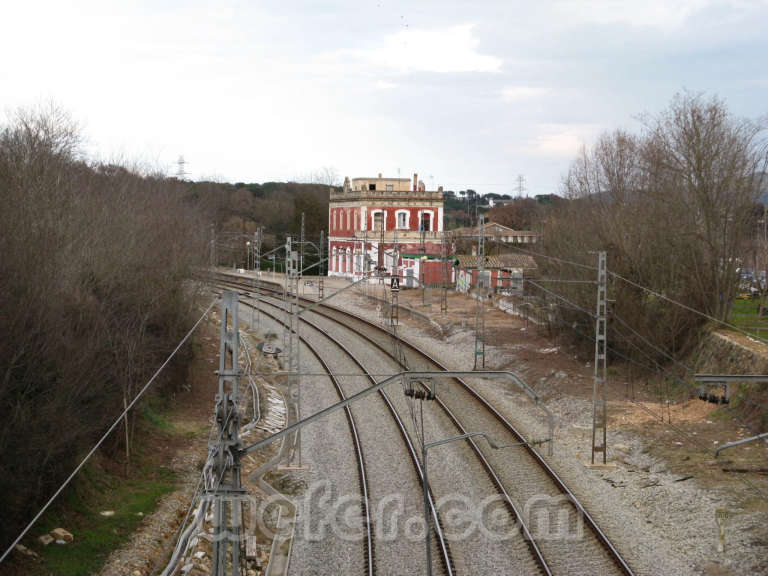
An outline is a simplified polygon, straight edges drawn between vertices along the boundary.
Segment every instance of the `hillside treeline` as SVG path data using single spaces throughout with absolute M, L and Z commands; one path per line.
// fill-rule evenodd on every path
M 143 175 L 126 167 L 86 162 L 80 152 L 80 132 L 66 115 L 53 108 L 22 112 L 0 127 L 0 321 L 3 333 L 0 342 L 0 474 L 0 540 L 5 546 L 73 468 L 76 462 L 122 410 L 125 397 L 131 399 L 192 324 L 193 293 L 183 285 L 193 267 L 205 261 L 207 222 L 186 184 L 159 176 Z M 112 437 L 108 449 L 124 458 L 124 429 Z
M 253 233 L 260 227 L 264 228 L 262 252 L 266 252 L 285 242 L 286 236 L 291 235 L 297 238 L 301 228 L 301 214 L 305 213 L 305 239 L 318 244 L 321 229 L 327 232 L 329 194 L 330 186 L 325 184 L 288 182 L 242 183 L 233 184 L 212 182 L 188 183 L 192 194 L 206 214 L 210 214 L 217 245 L 216 255 L 217 265 L 245 267 L 247 250 L 246 241 L 253 238 Z M 310 261 L 312 248 L 307 247 L 307 257 Z M 210 226 L 205 229 L 209 239 L 212 234 Z M 268 267 L 271 262 L 264 260 L 263 267 Z M 277 258 L 283 258 L 283 253 L 278 253 Z
M 686 93 L 675 97 L 664 113 L 643 118 L 643 128 L 639 135 L 619 130 L 602 136 L 590 150 L 584 150 L 572 165 L 563 185 L 564 201 L 554 204 L 540 223 L 545 238 L 537 249 L 553 257 L 596 266 L 596 250 L 607 250 L 608 270 L 717 319 L 726 320 L 739 285 L 739 267 L 744 265 L 747 245 L 755 233 L 755 210 L 766 165 L 766 148 L 762 124 L 734 117 L 721 100 Z M 611 345 L 642 362 L 665 361 L 665 353 L 677 356 L 690 350 L 707 322 L 702 317 L 615 277 L 609 277 L 609 298 L 616 301 L 611 305 Z M 595 280 L 596 271 L 541 258 L 541 276 L 547 278 Z M 549 284 L 548 288 L 568 297 L 579 306 L 591 311 L 595 310 L 595 285 Z M 586 339 L 592 337 L 593 321 L 583 313 L 567 306 L 560 307 L 564 327 L 583 326 Z M 653 342 L 657 351 L 642 342 L 642 338 Z M 639 333 L 635 335 L 623 322 Z

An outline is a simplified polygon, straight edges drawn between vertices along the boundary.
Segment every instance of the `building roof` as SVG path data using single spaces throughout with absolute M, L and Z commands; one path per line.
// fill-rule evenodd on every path
M 536 269 L 537 265 L 532 257 L 527 255 L 515 253 L 508 253 L 495 256 L 485 256 L 484 268 L 490 269 L 509 268 Z M 475 255 L 455 255 L 454 261 L 458 263 L 458 267 L 475 269 L 479 267 L 479 257 Z
M 536 232 L 525 230 L 515 230 L 509 227 L 493 222 L 487 222 L 482 226 L 486 235 L 493 236 L 537 236 Z M 447 234 L 462 236 L 478 236 L 478 227 L 462 227 L 450 230 L 446 230 Z
M 363 181 L 395 181 L 402 182 L 410 184 L 411 180 L 410 178 L 388 177 L 384 177 L 380 175 L 376 177 L 364 177 L 366 176 L 352 178 L 350 182 Z

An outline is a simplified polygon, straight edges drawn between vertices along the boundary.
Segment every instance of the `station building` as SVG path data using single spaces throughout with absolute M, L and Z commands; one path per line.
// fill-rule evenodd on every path
M 358 278 L 380 266 L 388 276 L 395 264 L 418 278 L 419 268 L 440 257 L 443 231 L 443 195 L 442 186 L 435 191 L 428 191 L 415 173 L 412 180 L 407 178 L 385 178 L 380 174 L 375 178 L 345 178 L 343 189 L 332 191 L 330 195 L 328 234 L 329 275 Z M 397 245 L 398 261 L 394 263 L 395 245 Z

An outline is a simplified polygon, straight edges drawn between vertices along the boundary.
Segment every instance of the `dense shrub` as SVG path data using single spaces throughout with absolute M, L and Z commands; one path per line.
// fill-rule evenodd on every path
M 207 220 L 189 197 L 189 184 L 117 166 L 89 163 L 81 155 L 78 129 L 67 116 L 53 107 L 19 113 L 0 129 L 0 320 L 3 332 L 0 342 L 0 410 L 0 540 L 7 544 L 55 487 L 72 469 L 75 462 L 122 410 L 124 398 L 130 398 L 188 329 L 193 295 L 182 285 L 192 267 L 204 261 L 206 240 L 204 232 Z
M 620 131 L 604 135 L 591 150 L 585 150 L 573 164 L 562 188 L 567 201 L 558 203 L 543 222 L 544 240 L 539 249 L 552 256 L 595 266 L 596 258 L 590 251 L 607 250 L 609 270 L 720 320 L 726 319 L 739 285 L 738 269 L 743 263 L 748 239 L 754 235 L 754 206 L 759 196 L 766 164 L 766 149 L 761 124 L 733 117 L 721 101 L 683 93 L 660 116 L 644 118 L 644 130 L 638 135 Z M 642 341 L 616 319 L 624 320 L 660 350 L 641 344 L 653 360 L 665 361 L 665 353 L 679 354 L 691 350 L 706 323 L 700 316 L 612 277 L 608 292 L 615 301 L 612 344 L 629 352 Z M 595 272 L 541 258 L 542 276 L 595 280 Z M 595 309 L 595 287 L 580 285 L 559 285 L 558 290 L 586 309 Z M 580 311 L 563 309 L 565 327 L 586 319 Z

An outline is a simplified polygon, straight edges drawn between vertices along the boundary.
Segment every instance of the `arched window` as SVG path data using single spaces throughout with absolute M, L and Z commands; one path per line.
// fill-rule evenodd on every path
M 371 212 L 372 218 L 372 224 L 371 231 L 377 231 L 386 230 L 386 211 L 380 210 L 374 210 Z
M 410 210 L 401 209 L 395 211 L 396 225 L 396 229 L 410 229 Z
M 352 263 L 351 252 L 350 248 L 346 248 L 346 267 L 345 272 L 348 274 L 352 272 Z
M 333 223 L 332 228 L 335 233 L 337 226 L 337 210 L 333 210 Z
M 336 270 L 337 272 L 337 248 L 333 247 L 332 251 L 331 270 L 335 272 Z
M 434 214 L 432 210 L 423 210 L 418 213 L 419 220 L 418 225 L 419 231 L 434 231 L 433 218 Z

